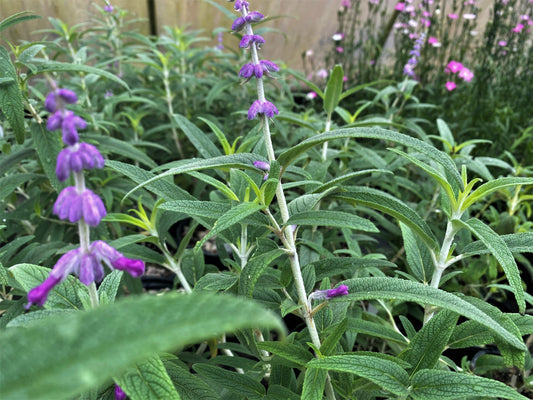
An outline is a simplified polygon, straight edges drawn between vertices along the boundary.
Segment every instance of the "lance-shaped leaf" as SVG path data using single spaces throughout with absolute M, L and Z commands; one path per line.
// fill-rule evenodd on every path
M 501 265 L 512 289 L 519 308 L 520 313 L 525 313 L 525 301 L 523 288 L 519 270 L 513 255 L 507 246 L 504 240 L 489 227 L 481 221 L 475 218 L 471 218 L 465 222 L 461 221 L 453 221 L 468 229 L 479 239 L 484 243 Z
M 369 220 L 347 212 L 326 210 L 312 210 L 293 214 L 285 224 L 286 225 L 302 225 L 325 226 L 343 228 L 347 228 L 356 230 L 360 230 L 368 232 L 377 232 L 379 231 L 375 225 Z
M 400 279 L 384 277 L 364 278 L 352 279 L 342 282 L 349 287 L 349 294 L 329 301 L 356 301 L 376 299 L 391 299 L 415 302 L 422 304 L 430 304 L 450 310 L 476 321 L 492 330 L 495 335 L 519 350 L 524 350 L 525 346 L 520 335 L 514 333 L 517 326 L 506 327 L 510 322 L 506 320 L 501 321 L 496 315 L 490 316 L 479 308 L 456 295 L 416 282 Z
M 23 143 L 25 134 L 24 112 L 23 97 L 18 81 L 16 70 L 11 61 L 9 54 L 6 49 L 0 46 L 0 78 L 3 79 L 3 84 L 0 85 L 0 109 L 10 124 L 16 139 L 17 143 Z
M 325 90 L 324 99 L 323 103 L 324 109 L 327 115 L 331 115 L 336 107 L 337 107 L 339 102 L 343 87 L 343 79 L 344 75 L 342 66 L 336 65 L 333 70 L 330 76 Z
M 323 369 L 313 368 L 308 368 L 305 372 L 305 376 L 302 390 L 302 394 L 301 399 L 312 400 L 323 400 L 324 389 L 327 377 L 327 370 Z
M 361 127 L 357 128 L 351 128 L 339 129 L 313 136 L 313 137 L 303 141 L 287 150 L 278 156 L 278 161 L 284 170 L 300 155 L 310 149 L 327 141 L 331 141 L 337 139 L 346 139 L 351 138 L 355 139 L 362 138 L 369 138 L 397 143 L 413 149 L 424 154 L 424 155 L 442 166 L 447 176 L 447 180 L 455 187 L 462 188 L 463 184 L 462 179 L 453 160 L 447 154 L 440 151 L 433 146 L 420 140 L 400 133 L 379 128 L 372 128 Z
M 500 398 L 514 400 L 528 400 L 525 396 L 520 395 L 515 389 L 507 386 L 504 383 L 490 379 L 467 374 L 448 371 L 434 370 L 421 370 L 412 377 L 410 396 L 416 400 L 453 400 L 465 398 Z
M 518 233 L 510 234 L 500 236 L 512 253 L 533 253 L 533 232 L 522 232 Z M 471 243 L 464 247 L 461 253 L 463 256 L 467 256 L 491 253 L 491 250 L 485 245 L 483 241 L 479 240 Z
M 29 398 L 34 399 L 71 399 L 81 392 L 97 388 L 124 372 L 130 367 L 149 358 L 160 352 L 171 351 L 186 345 L 200 342 L 226 333 L 248 328 L 271 328 L 283 332 L 282 325 L 278 317 L 254 302 L 224 295 L 198 294 L 181 295 L 172 293 L 161 296 L 132 297 L 90 310 L 44 320 L 27 327 L 14 327 L 0 332 L 0 363 L 2 370 L 0 398 L 5 399 Z
M 214 157 L 221 156 L 221 152 L 215 145 L 211 139 L 201 130 L 197 126 L 190 122 L 187 118 L 182 115 L 178 114 L 173 114 L 174 121 L 177 125 L 185 134 L 189 140 L 204 158 L 210 158 Z
M 247 375 L 229 371 L 213 365 L 203 364 L 196 364 L 192 367 L 202 378 L 213 383 L 213 386 L 226 389 L 240 396 L 243 396 L 248 399 L 260 399 L 264 397 L 266 393 L 265 387 L 258 381 Z
M 505 177 L 490 181 L 480 186 L 471 193 L 467 198 L 463 204 L 462 210 L 465 210 L 480 199 L 491 193 L 492 193 L 506 187 L 521 185 L 533 185 L 533 178 L 519 177 Z
M 363 355 L 355 354 L 330 356 L 312 360 L 307 364 L 307 368 L 316 368 L 334 371 L 351 373 L 369 380 L 386 390 L 397 395 L 407 395 L 407 385 L 409 381 L 409 377 L 406 371 L 400 364 L 388 359 L 384 358 L 379 355 L 375 355 L 367 354 Z

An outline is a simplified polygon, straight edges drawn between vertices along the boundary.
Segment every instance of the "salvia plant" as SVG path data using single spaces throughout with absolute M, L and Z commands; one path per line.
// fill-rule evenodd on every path
M 402 65 L 399 79 L 351 83 L 343 65 L 333 65 L 320 85 L 276 61 L 263 59 L 261 48 L 273 45 L 262 24 L 269 22 L 252 1 L 234 0 L 230 9 L 208 1 L 232 19 L 211 44 L 197 33 L 169 26 L 161 36 L 150 37 L 128 30 L 127 12 L 107 2 L 96 6 L 98 16 L 89 30 L 53 19 L 42 41 L 0 47 L 0 119 L 2 126 L 0 166 L 0 299 L 0 398 L 5 399 L 402 399 L 428 400 L 501 398 L 521 400 L 531 397 L 533 319 L 529 289 L 533 275 L 530 191 L 533 174 L 508 151 L 503 159 L 479 155 L 489 139 L 464 138 L 443 118 L 432 119 L 438 104 L 421 102 L 416 91 L 429 30 L 409 39 L 410 56 Z M 471 65 L 456 57 L 446 62 L 450 75 L 467 85 Z M 36 16 L 25 12 L 0 21 L 0 31 Z M 227 51 L 222 42 L 229 29 L 239 42 L 239 52 Z M 343 1 L 339 16 L 345 17 L 353 2 Z M 378 2 L 371 2 L 371 12 L 382 9 Z M 395 8 L 398 15 L 411 3 Z

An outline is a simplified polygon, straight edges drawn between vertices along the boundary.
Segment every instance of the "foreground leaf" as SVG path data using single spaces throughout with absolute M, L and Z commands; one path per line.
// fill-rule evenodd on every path
M 0 385 L 0 398 L 9 399 L 21 398 L 42 399 L 68 399 L 79 393 L 98 387 L 124 372 L 128 367 L 143 361 L 157 353 L 174 349 L 244 328 L 271 328 L 282 331 L 281 321 L 271 313 L 251 301 L 225 296 L 193 293 L 189 295 L 170 294 L 156 297 L 148 296 L 129 298 L 115 303 L 65 317 L 56 317 L 38 322 L 26 328 L 10 328 L 0 333 L 2 375 Z

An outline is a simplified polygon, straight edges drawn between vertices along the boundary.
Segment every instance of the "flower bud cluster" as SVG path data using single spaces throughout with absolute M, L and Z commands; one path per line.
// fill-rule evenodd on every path
M 416 66 L 421 55 L 420 51 L 424 43 L 425 37 L 425 33 L 421 33 L 416 40 L 412 50 L 409 52 L 410 57 L 407 62 L 404 68 L 403 74 L 410 77 L 416 76 L 414 70 Z
M 244 78 L 244 83 L 248 82 L 251 78 L 256 78 L 258 87 L 258 98 L 250 107 L 248 113 L 248 119 L 252 120 L 259 116 L 271 118 L 278 113 L 276 106 L 265 99 L 263 89 L 262 80 L 264 76 L 271 77 L 271 73 L 279 71 L 279 67 L 273 62 L 266 60 L 259 60 L 258 51 L 265 40 L 262 36 L 253 34 L 252 24 L 260 21 L 264 19 L 264 15 L 258 12 L 249 12 L 249 2 L 242 0 L 235 0 L 234 9 L 242 14 L 232 23 L 232 30 L 235 32 L 245 31 L 240 42 L 240 47 L 244 49 L 249 49 L 251 53 L 251 62 L 244 65 L 239 72 L 239 77 Z
M 82 169 L 103 168 L 105 161 L 101 154 L 95 146 L 79 141 L 78 129 L 84 129 L 87 125 L 83 119 L 64 107 L 68 104 L 74 104 L 78 101 L 76 93 L 67 89 L 59 88 L 52 91 L 45 99 L 45 108 L 52 113 L 47 122 L 48 130 L 62 129 L 63 142 L 68 146 L 58 154 L 56 165 L 56 174 L 59 181 L 64 181 L 73 173 L 75 185 L 64 188 L 59 195 L 53 207 L 53 213 L 63 220 L 67 220 L 72 223 L 78 223 L 81 246 L 64 254 L 55 265 L 47 279 L 40 285 L 32 289 L 28 294 L 28 301 L 27 308 L 33 304 L 44 305 L 50 291 L 71 273 L 76 274 L 81 282 L 86 285 L 101 281 L 104 276 L 103 264 L 107 265 L 111 269 L 125 270 L 134 277 L 140 277 L 144 272 L 145 266 L 143 261 L 127 258 L 121 253 L 103 241 L 97 241 L 90 243 L 88 226 L 95 227 L 107 213 L 105 207 L 99 196 L 85 187 L 85 181 Z

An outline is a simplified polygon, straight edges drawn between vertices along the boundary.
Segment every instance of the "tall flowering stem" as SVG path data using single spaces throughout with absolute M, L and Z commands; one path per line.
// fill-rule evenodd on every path
M 90 242 L 90 227 L 96 227 L 107 213 L 101 198 L 85 186 L 84 169 L 103 168 L 105 160 L 96 147 L 79 141 L 78 129 L 85 129 L 87 125 L 83 119 L 67 109 L 65 105 L 77 103 L 77 94 L 68 89 L 54 87 L 45 100 L 45 109 L 51 113 L 47 121 L 47 129 L 51 131 L 61 129 L 63 142 L 68 146 L 59 152 L 56 164 L 56 174 L 59 181 L 66 181 L 72 174 L 75 185 L 63 188 L 54 205 L 53 213 L 62 219 L 78 225 L 80 246 L 64 254 L 58 261 L 45 281 L 40 285 L 29 291 L 27 309 L 33 304 L 43 306 L 51 290 L 65 279 L 71 273 L 76 274 L 81 282 L 88 287 L 92 307 L 99 305 L 95 282 L 100 282 L 104 276 L 103 263 L 112 269 L 125 270 L 136 278 L 144 273 L 145 266 L 143 261 L 127 258 L 103 241 Z
M 279 67 L 271 61 L 259 59 L 259 47 L 266 42 L 263 37 L 254 34 L 252 25 L 264 19 L 264 15 L 258 12 L 249 12 L 249 1 L 235 0 L 235 11 L 240 12 L 240 16 L 234 21 L 231 29 L 235 32 L 245 31 L 240 44 L 241 48 L 250 49 L 251 63 L 245 64 L 238 74 L 247 81 L 255 77 L 256 82 L 258 99 L 253 102 L 248 112 L 248 120 L 260 117 L 268 159 L 272 163 L 276 159 L 270 131 L 269 118 L 273 118 L 279 112 L 273 103 L 266 100 L 263 81 L 265 77 L 270 77 L 270 73 L 278 71 Z M 298 254 L 295 242 L 295 236 L 292 229 L 280 229 L 275 219 L 274 224 L 277 228 L 279 236 L 288 254 L 299 302 L 302 307 L 301 314 L 306 323 L 313 345 L 320 349 L 321 343 L 314 320 L 312 306 L 306 292 Z M 280 179 L 277 186 L 276 196 L 283 223 L 289 220 L 289 210 Z M 328 378 L 327 393 L 329 399 L 336 398 Z

